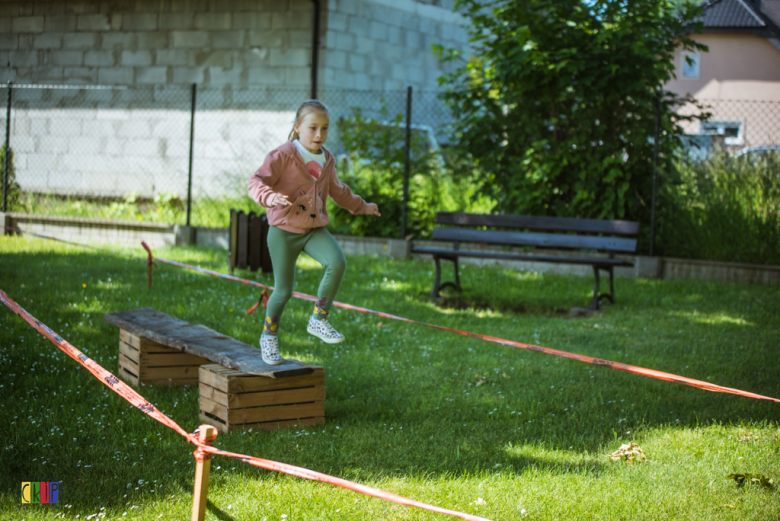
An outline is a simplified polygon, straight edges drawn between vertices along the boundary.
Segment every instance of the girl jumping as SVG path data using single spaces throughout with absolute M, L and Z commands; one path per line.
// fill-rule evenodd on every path
M 366 202 L 337 179 L 334 156 L 323 146 L 328 136 L 329 112 L 325 105 L 317 100 L 308 100 L 299 107 L 288 141 L 269 153 L 261 166 L 249 181 L 249 193 L 258 204 L 267 208 L 269 227 L 267 241 L 273 267 L 275 288 L 268 301 L 263 331 L 260 341 L 262 360 L 269 365 L 279 365 L 283 360 L 279 352 L 277 335 L 281 316 L 285 306 L 292 295 L 296 260 L 302 251 L 321 263 L 325 270 L 317 295 L 318 299 L 307 327 L 309 333 L 328 343 L 340 343 L 345 338 L 329 324 L 328 315 L 346 268 L 346 262 L 341 248 L 325 227 L 330 222 L 326 207 L 328 195 L 340 206 L 353 214 L 381 215 L 376 204 Z

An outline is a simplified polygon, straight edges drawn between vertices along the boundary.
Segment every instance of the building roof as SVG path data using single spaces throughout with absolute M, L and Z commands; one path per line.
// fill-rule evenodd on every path
M 780 50 L 780 27 L 771 19 L 760 10 L 760 0 L 709 0 L 704 6 L 703 15 L 699 18 L 704 24 L 704 33 L 747 33 L 767 38 L 769 42 Z
M 712 0 L 704 6 L 704 11 L 702 19 L 706 28 L 765 28 L 767 24 L 761 15 L 760 10 L 748 0 Z

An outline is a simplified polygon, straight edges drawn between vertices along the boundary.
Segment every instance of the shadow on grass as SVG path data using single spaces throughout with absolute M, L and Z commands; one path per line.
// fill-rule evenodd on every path
M 283 354 L 324 365 L 327 374 L 326 427 L 301 431 L 221 435 L 216 444 L 222 448 L 285 462 L 352 479 L 372 479 L 390 475 L 450 476 L 468 472 L 523 472 L 531 467 L 555 474 L 603 472 L 605 446 L 641 438 L 648 430 L 671 425 L 690 427 L 706 422 L 779 421 L 780 414 L 773 404 L 709 392 L 411 325 L 338 310 L 333 321 L 349 340 L 334 347 L 315 342 L 303 332 L 312 303 L 292 300 L 284 316 Z M 457 305 L 441 308 L 427 299 L 432 277 L 431 264 L 350 256 L 350 267 L 338 300 L 423 321 L 671 372 L 778 397 L 780 385 L 773 372 L 780 333 L 774 322 L 780 313 L 777 289 L 690 281 L 617 280 L 618 303 L 591 319 L 572 319 L 555 311 L 589 300 L 592 279 L 468 267 L 463 272 L 464 291 Z M 116 406 L 101 419 L 95 411 L 105 402 L 117 403 L 94 378 L 65 356 L 52 360 L 53 346 L 6 312 L 0 332 L 0 367 L 5 381 L 0 393 L 13 446 L 1 454 L 7 472 L 0 479 L 3 490 L 15 491 L 22 478 L 41 475 L 40 458 L 55 459 L 63 471 L 50 479 L 65 479 L 84 512 L 111 502 L 124 505 L 125 484 L 144 479 L 171 480 L 182 492 L 191 493 L 194 465 L 172 470 L 169 462 L 191 458 L 191 448 L 174 434 L 150 454 L 157 465 L 135 467 L 127 460 L 110 459 L 116 446 L 125 454 L 141 453 L 128 441 L 152 438 L 165 429 L 131 409 L 125 421 Z M 4 252 L 0 261 L 0 287 L 46 324 L 112 372 L 116 370 L 117 330 L 103 322 L 103 313 L 148 306 L 256 345 L 263 313 L 246 317 L 242 312 L 257 300 L 257 289 L 164 266 L 155 270 L 153 292 L 147 292 L 145 262 L 69 250 L 66 254 L 46 251 L 27 253 Z M 191 431 L 198 423 L 198 389 L 148 386 L 137 390 Z M 295 290 L 315 294 L 322 271 L 302 261 Z M 223 252 L 187 252 L 202 263 L 225 272 Z M 271 276 L 236 272 L 240 276 L 273 284 Z M 121 430 L 104 429 L 119 418 L 130 424 Z M 220 519 L 231 519 L 211 503 L 208 509 Z M 265 477 L 272 474 L 251 467 L 245 474 Z M 77 438 L 78 447 L 62 441 Z

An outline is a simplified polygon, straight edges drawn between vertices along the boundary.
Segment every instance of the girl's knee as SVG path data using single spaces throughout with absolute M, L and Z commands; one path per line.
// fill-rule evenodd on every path
M 326 267 L 326 269 L 332 273 L 337 274 L 343 274 L 346 269 L 346 261 L 343 255 L 334 258 L 330 261 Z
M 286 304 L 292 297 L 292 290 L 281 289 L 277 288 L 273 292 L 270 298 L 274 300 L 277 303 L 282 304 Z

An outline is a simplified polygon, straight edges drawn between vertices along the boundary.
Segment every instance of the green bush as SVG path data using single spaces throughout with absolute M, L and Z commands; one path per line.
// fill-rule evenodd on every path
M 12 212 L 19 201 L 21 194 L 21 189 L 19 185 L 16 181 L 13 149 L 9 149 L 8 154 L 8 179 L 7 210 Z M 6 145 L 0 146 L 0 203 L 1 205 L 4 197 L 3 190 L 4 188 L 3 179 L 6 157 Z
M 329 210 L 332 220 L 331 230 L 336 233 L 366 236 L 389 237 L 401 237 L 405 140 L 405 130 L 400 113 L 393 118 L 385 117 L 384 122 L 365 117 L 359 108 L 353 108 L 353 115 L 338 122 L 341 138 L 349 154 L 340 162 L 339 178 L 366 201 L 376 203 L 382 214 L 381 218 L 361 215 L 353 216 L 329 200 Z M 454 153 L 442 153 L 428 143 L 426 133 L 414 129 L 411 138 L 409 192 L 406 233 L 419 239 L 430 237 L 437 211 L 462 211 L 489 213 L 496 204 L 493 200 L 479 193 L 485 180 L 462 155 Z
M 659 252 L 665 256 L 723 261 L 765 264 L 780 264 L 780 154 L 775 152 L 760 158 L 732 158 L 720 149 L 708 160 L 692 162 L 679 161 L 676 168 L 663 176 L 659 205 L 659 227 L 657 241 Z

